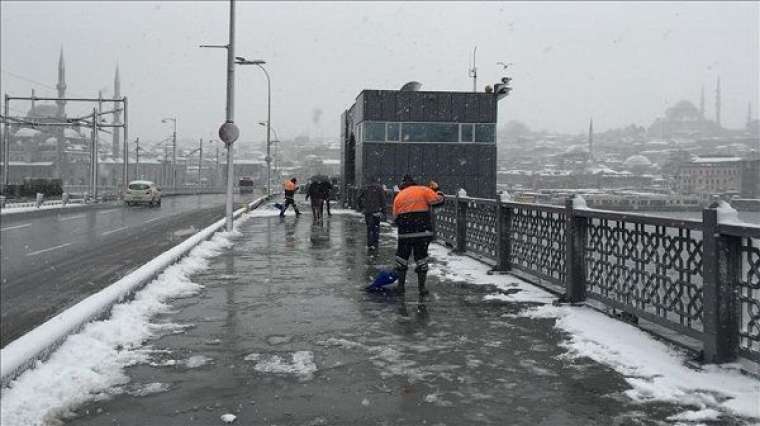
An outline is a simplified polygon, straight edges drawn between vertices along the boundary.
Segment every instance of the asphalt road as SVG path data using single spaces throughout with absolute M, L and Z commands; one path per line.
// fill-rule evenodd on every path
M 2 218 L 0 225 L 0 311 L 2 319 L 0 323 L 0 343 L 2 347 L 14 339 L 77 302 L 112 283 L 224 215 L 224 195 L 198 195 L 163 198 L 162 207 L 120 207 L 60 213 L 43 217 L 25 218 L 21 214 Z M 236 200 L 236 205 L 246 200 Z

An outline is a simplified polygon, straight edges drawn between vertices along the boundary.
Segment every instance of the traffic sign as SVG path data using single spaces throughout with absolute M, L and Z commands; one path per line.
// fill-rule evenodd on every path
M 220 138 L 225 144 L 229 146 L 237 140 L 239 136 L 239 129 L 234 122 L 226 122 L 220 126 L 218 133 Z

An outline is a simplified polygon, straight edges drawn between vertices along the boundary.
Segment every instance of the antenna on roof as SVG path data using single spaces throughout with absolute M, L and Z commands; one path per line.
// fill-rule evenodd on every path
M 476 58 L 477 46 L 475 46 L 473 52 L 472 67 L 469 71 L 469 75 L 473 78 L 473 92 L 477 92 L 477 75 Z

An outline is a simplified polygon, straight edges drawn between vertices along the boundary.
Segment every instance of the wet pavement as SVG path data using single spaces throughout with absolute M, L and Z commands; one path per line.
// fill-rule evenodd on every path
M 390 227 L 383 227 L 379 254 L 366 255 L 363 222 L 354 215 L 342 214 L 327 218 L 324 227 L 312 227 L 311 217 L 251 218 L 239 228 L 242 233 L 232 248 L 212 260 L 210 269 L 193 277 L 193 281 L 206 286 L 199 295 L 175 301 L 173 312 L 154 321 L 181 324 L 172 333 L 148 342 L 154 350 L 151 363 L 130 367 L 124 393 L 79 407 L 66 424 L 79 425 L 160 425 L 221 424 L 220 416 L 228 412 L 238 416 L 235 424 L 320 425 L 420 424 L 439 425 L 502 424 L 527 425 L 565 425 L 672 424 L 664 420 L 684 408 L 662 403 L 635 404 L 622 393 L 630 387 L 618 373 L 589 359 L 569 359 L 559 344 L 567 336 L 553 327 L 553 319 L 531 319 L 515 315 L 524 305 L 513 302 L 483 301 L 495 289 L 429 277 L 431 294 L 420 302 L 412 275 L 405 296 L 369 294 L 361 290 L 382 265 L 391 263 L 395 244 Z

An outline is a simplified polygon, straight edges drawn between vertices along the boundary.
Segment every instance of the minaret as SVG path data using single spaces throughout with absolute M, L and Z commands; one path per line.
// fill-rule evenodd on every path
M 58 82 L 56 87 L 57 89 L 57 98 L 65 98 L 66 94 L 65 71 L 65 65 L 62 46 L 60 50 L 58 68 Z M 57 114 L 57 118 L 61 119 L 66 117 L 65 109 L 66 101 L 61 100 L 55 102 L 58 107 Z
M 721 124 L 721 94 L 720 81 L 720 77 L 717 77 L 716 91 L 715 108 L 716 119 L 715 120 L 718 127 L 722 127 Z
M 593 161 L 593 118 L 590 118 L 588 137 L 588 145 L 589 159 Z
M 112 145 L 112 152 L 113 158 L 120 158 L 120 138 L 121 128 L 113 128 Z M 113 99 L 121 99 L 120 88 L 120 81 L 119 68 L 117 63 L 114 80 L 114 92 Z M 124 106 L 121 104 L 114 103 L 113 124 L 118 125 L 122 124 L 121 121 L 121 112 L 120 108 Z
M 65 150 L 66 143 L 65 136 L 65 127 L 56 127 L 57 142 L 56 149 L 56 169 L 57 177 L 66 182 L 68 174 L 68 168 L 66 163 Z M 58 82 L 56 86 L 57 90 L 57 98 L 66 98 L 65 66 L 62 45 L 60 49 L 58 68 Z M 65 107 L 66 103 L 65 99 L 56 101 L 57 107 L 56 117 L 59 121 L 63 121 L 66 117 Z
M 700 104 L 699 109 L 700 117 L 703 121 L 704 120 L 705 116 L 705 107 L 704 88 L 704 84 L 701 88 L 700 97 Z

